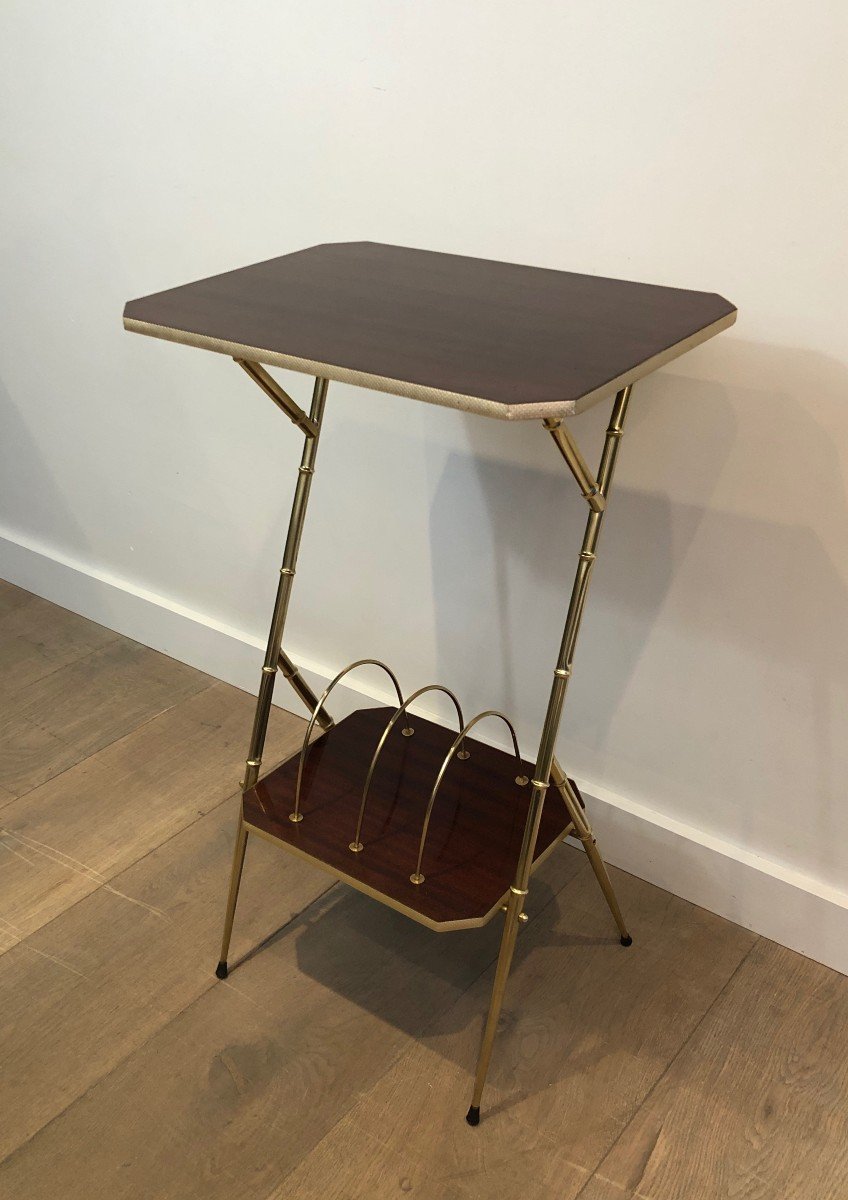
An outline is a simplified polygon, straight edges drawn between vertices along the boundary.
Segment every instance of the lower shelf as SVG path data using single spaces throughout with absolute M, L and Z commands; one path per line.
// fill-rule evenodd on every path
M 302 822 L 292 823 L 299 755 L 275 769 L 243 795 L 243 816 L 249 829 L 274 841 L 357 888 L 431 928 L 442 931 L 483 925 L 499 910 L 513 881 L 531 794 L 531 785 L 518 786 L 516 757 L 469 738 L 465 743 L 471 757 L 451 762 L 433 807 L 422 868 L 425 882 L 415 885 L 409 878 L 415 868 L 423 819 L 437 772 L 456 732 L 412 715 L 413 737 L 406 738 L 397 725 L 387 740 L 372 781 L 362 832 L 362 852 L 350 851 L 371 756 L 394 709 L 383 707 L 357 711 L 324 733 L 309 747 L 301 799 Z M 535 869 L 573 827 L 558 789 L 551 787 L 543 812 L 533 865 Z M 522 773 L 532 779 L 533 763 L 523 762 Z

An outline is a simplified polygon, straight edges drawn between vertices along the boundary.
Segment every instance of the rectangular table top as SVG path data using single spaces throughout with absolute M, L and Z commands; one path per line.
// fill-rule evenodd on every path
M 128 302 L 123 323 L 130 330 L 247 359 L 502 419 L 569 416 L 652 371 L 734 323 L 737 309 L 720 295 L 365 242 L 320 245 Z

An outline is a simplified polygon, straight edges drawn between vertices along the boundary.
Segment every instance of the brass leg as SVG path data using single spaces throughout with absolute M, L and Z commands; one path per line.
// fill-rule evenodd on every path
M 259 775 L 275 681 L 280 659 L 282 638 L 313 473 L 327 390 L 327 379 L 317 378 L 315 383 L 309 420 L 314 424 L 314 432 L 307 431 L 304 444 L 274 608 L 260 684 L 253 727 L 242 789 L 246 791 L 255 785 Z
M 582 843 L 619 931 L 622 946 L 630 946 L 633 942 L 628 931 L 602 857 L 597 847 L 597 843 L 587 816 L 565 773 L 554 758 L 552 765 L 551 778 L 560 791 L 574 825 L 575 835 Z
M 602 857 L 597 847 L 594 837 L 590 832 L 589 838 L 583 840 L 584 847 L 601 889 L 606 899 L 614 920 L 619 930 L 621 944 L 626 947 L 632 945 L 632 937 L 628 931 Z
M 266 387 L 265 374 L 259 369 L 247 373 L 260 376 L 259 382 L 263 389 L 286 398 L 278 404 L 306 433 L 295 491 L 271 625 L 261 677 L 249 749 L 241 789 L 246 792 L 256 784 L 263 754 L 276 675 L 281 664 L 297 693 L 311 700 L 313 694 L 288 658 L 281 651 L 282 638 L 314 468 L 327 391 L 328 381 L 322 377 L 315 380 L 309 417 L 305 416 L 269 377 Z M 216 972 L 220 979 L 227 976 L 227 954 L 244 858 L 247 835 L 240 812 L 221 956 Z
M 586 475 L 584 492 L 590 508 L 541 737 L 532 784 L 532 793 L 514 883 L 510 890 L 507 913 L 490 1005 L 479 1056 L 471 1104 L 466 1119 L 471 1126 L 479 1124 L 481 1100 L 515 945 L 518 923 L 527 892 L 543 805 L 551 774 L 556 740 L 568 682 L 571 675 L 574 650 L 591 573 L 595 560 L 597 542 L 613 475 L 631 391 L 629 385 L 616 395 L 602 453 L 596 486 L 591 486 L 584 464 L 577 471 L 571 442 L 566 456 L 562 443 L 558 443 L 576 477 Z
M 303 678 L 299 670 L 282 648 L 279 657 L 279 669 L 308 710 L 313 714 L 318 705 L 318 698 L 313 690 Z M 318 711 L 315 719 L 322 729 L 327 730 L 333 727 L 333 720 L 323 707 Z
M 239 812 L 237 835 L 234 851 L 220 959 L 216 971 L 216 975 L 220 980 L 228 977 L 228 954 L 245 855 L 247 840 L 247 829 Z

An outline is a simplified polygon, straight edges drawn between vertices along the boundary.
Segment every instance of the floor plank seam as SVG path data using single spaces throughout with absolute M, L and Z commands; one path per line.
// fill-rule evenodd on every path
M 16 696 L 30 687 L 41 684 L 59 672 L 72 666 L 76 666 L 84 662 L 123 637 L 124 636 L 114 631 L 110 631 L 114 635 L 112 639 L 99 646 L 87 651 L 78 657 L 70 660 L 54 667 L 45 674 L 20 687 L 14 688 L 4 700 L 14 700 Z M 29 639 L 25 638 L 36 651 L 41 654 L 38 646 Z
M 678 1059 L 747 961 L 756 947 L 763 939 L 758 935 L 712 1000 L 694 1026 L 640 1102 L 638 1106 L 609 1147 L 601 1154 L 593 1168 L 587 1181 L 576 1195 L 575 1200 L 579 1200 L 585 1190 L 595 1177 L 605 1183 L 618 1185 L 613 1181 L 601 1176 L 598 1169 L 614 1150 Z M 635 1199 L 640 1196 L 638 1183 L 632 1193 Z
M 107 1080 L 132 1057 L 143 1050 L 148 1044 L 208 994 L 211 990 L 222 982 L 214 978 L 214 973 L 210 971 L 208 985 L 140 1042 L 119 1059 L 103 1074 L 93 1081 L 77 1096 L 72 1099 L 60 1110 L 11 1151 L 0 1159 L 0 1168 L 12 1161 L 18 1154 L 22 1152 L 38 1137 L 77 1104 L 85 1100 L 89 1094 Z M 270 937 L 276 937 L 301 917 L 315 904 L 325 897 L 337 885 L 334 881 L 325 891 L 311 899 L 304 907 L 293 913 L 289 917 Z M 231 984 L 230 989 L 245 999 L 251 999 Z
M 211 678 L 209 684 L 191 695 L 176 701 L 153 714 L 146 717 L 136 726 L 105 743 L 96 750 L 22 792 L 12 796 L 10 803 L 24 799 L 40 788 L 54 783 L 69 772 L 96 758 L 103 752 L 118 745 L 124 740 L 137 734 L 149 724 L 177 708 L 182 704 L 195 697 L 201 695 L 220 682 Z M 55 738 L 70 749 L 74 749 L 73 743 L 67 741 L 59 735 L 30 718 L 25 718 L 35 727 Z M 87 655 L 83 658 L 67 665 L 76 665 L 92 655 Z M 5 803 L 1 807 L 8 807 Z
M 125 865 L 114 875 L 105 877 L 93 890 L 79 897 L 66 907 L 19 940 L 19 944 L 50 926 L 54 922 L 72 911 L 79 904 L 83 903 L 102 889 L 107 888 L 119 897 L 146 907 L 142 902 L 116 890 L 113 885 L 125 873 L 136 868 L 151 855 L 156 853 L 174 839 L 190 829 L 223 805 L 233 801 L 237 794 L 230 794 L 206 811 L 196 815 L 185 825 L 173 832 L 161 842 L 145 851 L 140 857 Z M 0 846 L 13 852 L 5 843 L 0 842 Z M 0 958 L 11 946 L 4 950 L 0 949 Z M 8 834 L 8 831 L 0 830 L 0 833 Z
M 213 812 L 223 804 L 230 802 L 239 797 L 240 793 L 235 791 L 222 799 L 203 813 L 199 813 L 185 825 L 174 831 L 162 841 L 151 847 L 140 856 L 124 866 L 113 876 L 104 876 L 92 868 L 85 868 L 102 877 L 102 882 L 98 882 L 94 891 L 80 897 L 29 934 L 18 940 L 22 941 L 47 927 L 55 920 L 71 910 L 101 888 L 108 885 L 114 891 L 113 883 L 127 871 L 133 869 L 141 863 L 151 854 L 156 852 L 199 821 Z M 209 685 L 191 696 L 175 702 L 143 722 L 132 730 L 115 739 L 95 752 L 21 795 L 11 797 L 9 804 L 21 800 L 47 783 L 51 784 L 72 769 L 97 758 L 100 753 L 128 738 L 134 736 L 148 724 L 220 683 L 211 679 Z M 0 834 L 13 837 L 17 841 L 21 837 L 20 833 L 2 829 Z M 127 895 L 116 891 L 117 895 L 133 903 L 143 903 Z M 5 848 L 14 854 L 13 849 L 4 843 L 0 843 Z M 0 957 L 10 948 L 0 949 Z M 59 855 L 66 858 L 62 851 L 53 851 Z M 1 807 L 5 809 L 8 805 L 4 803 Z
M 292 1166 L 276 1183 L 264 1200 L 274 1200 L 280 1189 L 302 1164 L 350 1115 L 360 1129 L 355 1113 L 356 1107 L 367 1099 L 380 1084 L 389 1072 L 415 1050 L 437 1022 L 447 1016 L 495 965 L 499 955 L 499 950 L 445 1008 L 432 1018 L 417 1037 L 413 1039 L 414 1045 L 401 1049 L 378 1078 L 374 1080 L 366 1092 L 356 1094 L 347 1107 L 299 1161 Z M 546 901 L 538 911 L 536 919 L 573 883 L 577 880 L 583 867 L 588 867 L 588 860 L 584 860 L 573 875 Z M 420 1166 L 427 1168 L 427 1162 L 416 1155 L 416 1163 Z M 469 1064 L 469 1088 L 472 1081 L 473 1064 Z M 557 1144 L 540 1130 L 538 1131 L 553 1145 Z M 591 1177 L 592 1171 L 587 1173 Z

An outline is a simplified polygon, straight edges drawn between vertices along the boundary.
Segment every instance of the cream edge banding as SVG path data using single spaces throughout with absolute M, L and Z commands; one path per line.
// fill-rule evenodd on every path
M 185 345 L 319 377 L 501 420 L 526 420 L 575 416 L 607 396 L 644 377 L 734 324 L 738 311 L 734 311 L 588 393 L 576 401 L 568 400 L 511 405 L 380 376 L 245 345 L 125 317 L 122 322 L 126 330 Z

